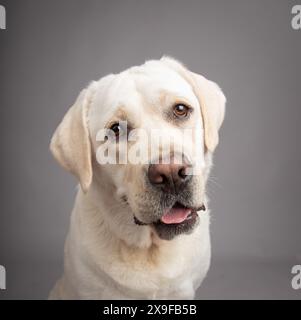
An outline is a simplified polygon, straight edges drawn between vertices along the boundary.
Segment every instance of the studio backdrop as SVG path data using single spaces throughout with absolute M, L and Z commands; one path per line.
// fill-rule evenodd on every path
M 299 1 L 277 0 L 252 1 L 246 0 L 129 1 L 75 0 L 52 1 L 44 0 L 0 0 L 2 18 L 0 33 L 0 117 L 1 161 L 0 258 L 2 281 L 0 299 L 46 299 L 50 290 L 63 271 L 63 248 L 76 192 L 77 181 L 57 165 L 49 150 L 50 139 L 56 127 L 81 90 L 92 80 L 96 80 L 110 73 L 118 72 L 149 59 L 158 59 L 167 54 L 183 62 L 188 68 L 218 82 L 227 98 L 226 116 L 220 134 L 220 143 L 214 156 L 214 168 L 208 185 L 211 211 L 212 262 L 208 275 L 195 296 L 199 299 L 269 299 L 301 299 L 301 290 L 292 286 L 292 267 L 301 264 L 300 166 L 301 162 L 300 138 L 301 100 L 301 30 L 292 9 Z M 2 282 L 5 269 L 5 290 Z

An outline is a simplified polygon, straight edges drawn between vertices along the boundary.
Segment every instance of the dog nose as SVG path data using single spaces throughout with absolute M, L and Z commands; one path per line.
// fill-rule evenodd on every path
M 148 178 L 152 185 L 160 187 L 163 191 L 168 192 L 176 192 L 180 191 L 181 187 L 185 185 L 187 181 L 191 178 L 191 175 L 187 175 L 187 171 L 188 165 L 184 164 L 177 164 L 171 163 L 173 164 L 151 164 L 148 169 Z

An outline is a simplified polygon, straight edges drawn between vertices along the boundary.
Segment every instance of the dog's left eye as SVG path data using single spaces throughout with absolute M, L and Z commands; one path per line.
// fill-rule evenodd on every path
M 173 113 L 179 118 L 184 118 L 188 116 L 190 109 L 189 107 L 184 104 L 176 104 L 173 108 Z

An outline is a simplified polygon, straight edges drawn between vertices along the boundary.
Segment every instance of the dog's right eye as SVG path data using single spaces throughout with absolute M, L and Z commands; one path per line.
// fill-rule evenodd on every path
M 118 142 L 121 140 L 126 139 L 129 131 L 129 128 L 126 121 L 118 121 L 120 122 L 115 122 L 110 124 L 107 129 L 107 135 L 106 133 L 107 138 L 113 142 Z
M 119 136 L 121 132 L 121 127 L 119 123 L 113 123 L 115 124 L 111 125 L 110 130 L 112 130 L 114 133 L 116 137 L 120 137 Z

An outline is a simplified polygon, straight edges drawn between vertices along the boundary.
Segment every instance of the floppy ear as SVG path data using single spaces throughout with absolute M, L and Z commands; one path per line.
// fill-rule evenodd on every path
M 64 168 L 72 173 L 77 177 L 84 192 L 87 192 L 92 180 L 91 146 L 87 121 L 88 108 L 91 98 L 92 85 L 86 89 L 82 90 L 73 106 L 68 111 L 51 138 L 50 149 L 54 157 L 59 163 Z
M 207 149 L 211 152 L 213 152 L 218 144 L 219 138 L 218 132 L 222 124 L 224 118 L 225 110 L 226 99 L 222 91 L 217 84 L 198 74 L 194 73 L 190 71 L 179 62 L 171 58 L 167 57 L 164 57 L 160 59 L 171 68 L 179 73 L 185 80 L 189 82 L 192 88 L 200 103 L 205 135 L 205 145 Z

